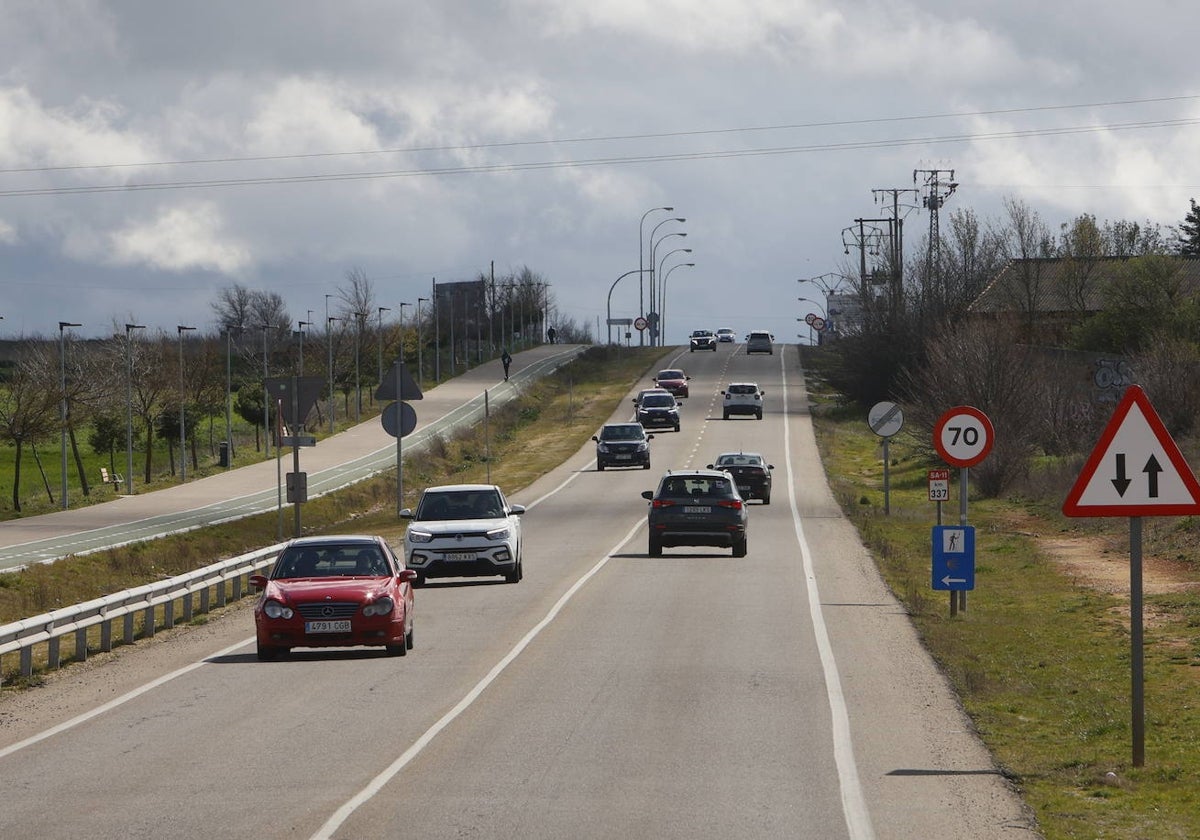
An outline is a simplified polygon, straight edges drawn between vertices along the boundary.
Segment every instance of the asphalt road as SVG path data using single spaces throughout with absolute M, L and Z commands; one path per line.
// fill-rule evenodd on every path
M 292 448 L 285 447 L 282 456 L 169 488 L 46 515 L 0 522 L 0 570 L 57 560 L 65 556 L 108 548 L 283 508 L 283 537 L 290 536 L 294 525 L 293 509 L 281 488 L 281 476 L 293 470 Z M 413 402 L 419 424 L 400 445 L 412 452 L 432 436 L 475 421 L 483 414 L 485 389 L 491 406 L 499 406 L 513 397 L 522 385 L 546 374 L 578 354 L 579 345 L 544 345 L 515 355 L 507 383 L 497 359 L 430 389 L 421 401 Z M 317 446 L 300 448 L 300 470 L 308 474 L 308 495 L 314 498 L 383 471 L 395 469 L 397 440 L 386 433 L 377 417 L 321 441 Z M 101 485 L 93 490 L 103 494 L 110 491 Z
M 590 445 L 513 499 L 527 505 L 525 578 L 518 586 L 484 581 L 437 581 L 418 591 L 414 650 L 402 660 L 367 650 L 301 651 L 273 663 L 255 661 L 249 609 L 66 669 L 44 688 L 0 698 L 0 835 L 52 838 L 202 837 L 639 838 L 818 838 L 822 840 L 1035 838 L 1032 821 L 987 754 L 828 491 L 816 450 L 794 351 L 746 358 L 737 344 L 714 353 L 682 354 L 679 361 L 693 376 L 681 432 L 655 432 L 652 470 L 596 470 Z M 667 549 L 662 559 L 647 557 L 643 491 L 668 467 L 704 466 L 720 451 L 762 451 L 776 467 L 772 505 L 752 507 L 748 557 L 716 549 Z M 766 418 L 721 420 L 717 392 L 726 382 L 756 380 L 767 392 Z M 629 418 L 628 402 L 612 418 Z

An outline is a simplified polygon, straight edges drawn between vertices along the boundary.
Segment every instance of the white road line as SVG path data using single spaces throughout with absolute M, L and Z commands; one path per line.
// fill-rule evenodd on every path
M 183 667 L 158 678 L 98 707 L 0 750 L 0 760 L 20 750 L 91 720 L 104 713 L 136 698 L 160 686 L 203 666 L 213 660 L 224 656 L 256 640 L 249 638 L 228 647 L 202 660 Z
M 797 504 L 792 462 L 790 426 L 788 419 L 788 395 L 786 379 L 785 351 L 780 356 L 785 428 L 784 441 L 788 477 L 789 499 L 794 526 L 802 557 L 813 629 L 821 663 L 830 707 L 835 761 L 838 771 L 844 817 L 851 840 L 874 840 L 874 832 L 860 783 L 853 750 L 849 717 L 837 667 L 824 618 L 810 549 L 807 543 Z
M 375 796 L 421 752 L 436 736 L 474 703 L 488 686 L 496 680 L 507 667 L 558 615 L 575 594 L 606 565 L 610 558 L 624 547 L 644 525 L 640 519 L 609 552 L 569 588 L 541 621 L 536 625 L 447 713 L 433 725 L 388 767 L 380 773 L 363 789 L 340 807 L 313 836 L 311 840 L 328 840 L 360 806 Z

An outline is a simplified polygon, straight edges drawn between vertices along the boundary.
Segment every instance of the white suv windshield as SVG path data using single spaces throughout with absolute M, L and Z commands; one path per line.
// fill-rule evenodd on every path
M 416 520 L 435 521 L 500 518 L 504 515 L 503 508 L 498 494 L 493 490 L 472 490 L 470 491 L 451 491 L 432 493 L 426 493 L 423 497 L 415 516 Z

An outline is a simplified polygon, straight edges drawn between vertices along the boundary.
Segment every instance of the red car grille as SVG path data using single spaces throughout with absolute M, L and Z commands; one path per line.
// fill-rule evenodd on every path
M 318 602 L 314 603 L 300 604 L 295 608 L 305 620 L 342 619 L 353 617 L 360 608 L 361 604 L 350 602 Z

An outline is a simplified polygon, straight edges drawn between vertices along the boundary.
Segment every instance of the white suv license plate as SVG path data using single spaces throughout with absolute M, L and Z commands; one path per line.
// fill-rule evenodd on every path
M 305 632 L 310 634 L 331 633 L 346 633 L 351 632 L 351 620 L 317 620 L 305 622 Z
M 444 559 L 448 562 L 473 562 L 477 560 L 478 556 L 476 552 L 445 552 Z
M 712 512 L 712 506 L 684 506 L 683 511 L 686 514 L 707 514 Z

